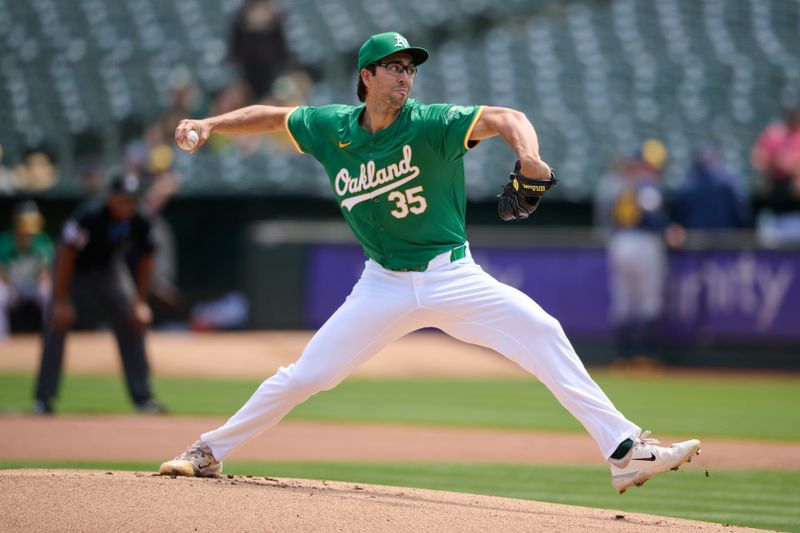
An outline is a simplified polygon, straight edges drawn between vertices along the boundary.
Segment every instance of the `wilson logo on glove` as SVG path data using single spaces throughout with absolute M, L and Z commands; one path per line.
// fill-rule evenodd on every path
M 523 189 L 528 190 L 534 192 L 539 192 L 543 193 L 547 191 L 548 187 L 544 185 L 538 185 L 526 184 L 522 184 Z M 520 187 L 519 181 L 517 179 L 513 179 L 513 184 L 516 191 L 518 191 Z
M 520 173 L 521 164 L 517 160 L 514 170 L 510 175 L 510 182 L 505 185 L 498 197 L 498 214 L 503 221 L 524 220 L 535 211 L 543 194 L 558 182 L 551 168 L 549 180 L 538 180 L 526 177 Z

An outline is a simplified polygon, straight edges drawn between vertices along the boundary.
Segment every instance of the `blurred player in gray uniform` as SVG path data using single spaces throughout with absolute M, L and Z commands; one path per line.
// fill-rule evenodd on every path
M 658 354 L 657 325 L 663 314 L 668 261 L 664 235 L 669 223 L 666 203 L 661 184 L 660 167 L 663 162 L 663 146 L 658 140 L 646 140 L 641 150 L 621 159 L 616 171 L 603 177 L 598 187 L 595 205 L 595 219 L 597 226 L 606 230 L 612 319 L 614 324 L 618 359 L 614 362 L 621 367 L 645 367 L 656 363 Z

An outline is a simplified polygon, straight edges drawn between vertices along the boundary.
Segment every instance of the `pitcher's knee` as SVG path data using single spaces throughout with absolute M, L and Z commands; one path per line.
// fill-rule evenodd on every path
M 558 320 L 550 315 L 537 317 L 528 323 L 528 322 L 521 326 L 521 330 L 526 332 L 529 335 L 534 335 L 541 338 L 545 338 L 549 336 L 562 334 L 563 330 Z
M 288 379 L 287 386 L 291 394 L 303 397 L 309 397 L 319 392 L 333 387 L 331 375 L 317 373 L 302 373 L 294 371 Z

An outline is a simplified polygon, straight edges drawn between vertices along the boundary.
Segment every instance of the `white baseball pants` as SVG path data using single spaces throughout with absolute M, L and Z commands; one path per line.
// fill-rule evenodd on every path
M 475 264 L 470 255 L 450 264 L 448 252 L 436 257 L 425 272 L 400 272 L 387 270 L 374 261 L 368 260 L 361 277 L 344 303 L 316 333 L 298 360 L 263 382 L 242 408 L 221 427 L 201 435 L 219 461 L 225 458 L 233 449 L 279 422 L 291 409 L 317 392 L 335 387 L 356 367 L 376 354 L 387 344 L 419 328 L 436 327 L 459 340 L 493 349 L 536 376 L 556 397 L 565 408 L 582 423 L 597 443 L 604 458 L 608 458 L 623 440 L 637 436 L 641 429 L 624 417 L 587 373 L 558 322 L 525 294 L 496 280 Z

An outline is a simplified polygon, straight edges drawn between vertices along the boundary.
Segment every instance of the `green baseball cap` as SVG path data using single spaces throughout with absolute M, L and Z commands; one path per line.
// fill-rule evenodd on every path
M 358 62 L 358 67 L 359 71 L 370 64 L 397 52 L 406 52 L 411 55 L 415 65 L 419 65 L 423 63 L 428 59 L 429 55 L 428 51 L 423 48 L 410 46 L 406 38 L 400 34 L 395 32 L 387 32 L 371 36 L 361 47 L 359 51 Z

